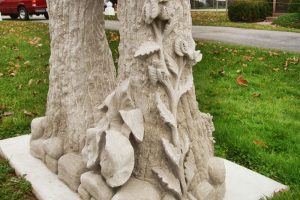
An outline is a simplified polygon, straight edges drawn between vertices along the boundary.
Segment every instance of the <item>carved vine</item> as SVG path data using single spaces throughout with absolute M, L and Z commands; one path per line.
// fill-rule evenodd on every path
M 195 159 L 193 153 L 190 149 L 190 141 L 187 133 L 179 132 L 177 121 L 177 110 L 179 102 L 182 96 L 193 87 L 193 78 L 192 73 L 188 73 L 188 75 L 184 76 L 184 70 L 190 66 L 190 62 L 196 63 L 202 60 L 202 55 L 199 51 L 195 51 L 195 43 L 190 32 L 177 32 L 174 30 L 179 20 L 175 17 L 176 8 L 173 0 L 147 0 L 144 5 L 143 12 L 143 18 L 145 23 L 151 25 L 154 35 L 154 40 L 143 43 L 135 53 L 135 57 L 144 58 L 146 57 L 152 59 L 152 64 L 148 68 L 150 81 L 153 85 L 159 83 L 164 87 L 168 97 L 168 107 L 162 100 L 159 92 L 156 93 L 156 102 L 160 115 L 165 123 L 170 127 L 171 131 L 172 141 L 162 138 L 162 145 L 173 169 L 152 168 L 153 172 L 158 176 L 162 183 L 169 190 L 179 199 L 184 199 L 195 200 L 196 198 L 189 192 L 189 188 L 197 169 L 196 168 Z M 164 44 L 165 40 L 171 33 L 175 33 L 176 37 L 174 43 L 172 55 L 168 53 Z

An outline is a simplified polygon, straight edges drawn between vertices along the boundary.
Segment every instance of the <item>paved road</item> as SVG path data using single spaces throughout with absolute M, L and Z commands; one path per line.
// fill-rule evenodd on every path
M 195 39 L 211 40 L 237 44 L 246 45 L 257 47 L 277 49 L 294 52 L 300 52 L 300 33 L 285 32 L 277 31 L 272 31 L 258 30 L 237 28 L 225 27 L 203 26 L 193 26 L 193 35 Z M 118 30 L 120 24 L 116 21 L 106 21 L 106 29 Z
M 225 27 L 203 26 L 193 26 L 193 35 L 195 39 L 210 40 L 238 44 L 264 48 L 269 48 L 282 50 L 294 52 L 300 52 L 300 33 L 285 32 L 277 31 L 272 31 L 258 30 L 237 28 Z M 119 30 L 119 25 L 118 21 L 106 21 L 106 29 Z M 48 20 L 44 20 L 44 16 L 34 16 L 30 19 L 35 22 L 43 22 L 47 24 Z M 10 17 L 2 17 L 8 20 Z
M 48 23 L 48 19 L 47 21 L 43 15 L 35 16 L 37 15 L 32 15 L 31 17 L 30 15 L 30 20 L 31 22 L 35 22 Z M 8 16 L 2 16 L 3 20 L 8 21 L 12 19 Z

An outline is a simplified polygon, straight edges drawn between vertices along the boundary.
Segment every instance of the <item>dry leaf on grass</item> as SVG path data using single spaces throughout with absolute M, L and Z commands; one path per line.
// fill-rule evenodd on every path
M 254 139 L 253 142 L 254 144 L 259 146 L 263 148 L 268 148 L 268 147 L 265 142 L 262 141 L 257 139 Z
M 253 93 L 252 96 L 255 97 L 260 97 L 262 95 L 259 93 Z
M 244 59 L 247 61 L 252 61 L 253 57 L 251 56 L 244 56 Z
M 224 69 L 222 69 L 218 71 L 219 75 L 221 76 L 225 76 L 225 72 Z
M 238 85 L 243 86 L 248 86 L 248 81 L 242 78 L 244 77 L 241 75 L 236 78 L 236 83 L 237 81 Z
M 14 112 L 4 112 L 2 116 L 4 117 L 8 117 L 14 115 Z
M 26 110 L 25 109 L 23 113 L 27 116 L 30 117 L 34 117 L 38 114 L 37 113 L 31 112 Z
M 30 79 L 28 83 L 28 86 L 31 86 L 33 82 L 33 79 Z

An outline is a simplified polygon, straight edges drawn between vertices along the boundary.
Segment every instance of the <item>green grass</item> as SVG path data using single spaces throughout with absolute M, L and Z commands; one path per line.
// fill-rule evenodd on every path
M 194 67 L 194 74 L 197 97 L 200 109 L 205 112 L 209 112 L 213 115 L 216 128 L 215 137 L 217 142 L 216 147 L 216 154 L 236 162 L 290 186 L 292 191 L 273 198 L 277 200 L 293 200 L 300 196 L 300 186 L 299 182 L 300 172 L 300 137 L 299 133 L 300 127 L 300 67 L 299 60 L 300 54 L 285 53 L 285 52 L 231 45 L 213 42 L 196 42 L 204 55 L 203 61 Z M 47 25 L 24 22 L 1 22 L 0 27 L 0 46 L 1 50 L 0 63 L 0 103 L 1 107 L 0 138 L 3 139 L 30 132 L 30 122 L 34 116 L 24 115 L 24 110 L 34 113 L 38 116 L 44 115 L 48 85 L 47 78 L 48 74 L 49 40 Z M 23 196 L 16 199 L 28 199 L 28 187 L 23 187 L 26 182 L 10 185 L 9 179 L 1 177 L 11 176 L 11 170 L 3 160 L 0 164 L 0 187 L 0 195 L 5 194 L 5 199 L 14 199 L 13 194 L 5 191 L 19 191 Z M 107 32 L 114 59 L 118 59 L 118 35 L 114 32 Z M 238 85 L 235 79 L 240 75 L 249 82 L 247 87 Z M 41 38 L 40 42 L 29 42 L 33 37 Z M 9 112 L 13 111 L 14 115 L 6 116 Z M 18 62 L 21 67 L 15 67 Z M 15 72 L 15 76 L 9 75 Z M 30 64 L 25 63 L 30 60 Z
M 278 181 L 285 183 L 291 187 L 291 198 L 285 199 L 297 199 L 300 195 L 300 187 L 299 183 L 300 171 L 300 136 L 299 132 L 300 128 L 300 61 L 300 55 L 274 51 L 217 43 L 199 42 L 198 46 L 202 51 L 204 55 L 203 61 L 194 67 L 194 74 L 197 97 L 201 111 L 208 112 L 214 116 L 214 121 L 216 128 L 215 136 L 217 141 L 216 148 L 216 155 L 229 159 Z M 247 87 L 238 85 L 236 79 L 241 75 L 249 82 Z
M 8 161 L 4 160 L 0 158 L 0 199 L 3 200 L 34 200 L 36 199 L 33 195 L 31 191 L 32 189 L 30 183 L 26 182 L 24 178 L 25 177 L 19 177 L 15 176 L 14 172 L 10 167 Z
M 273 24 L 278 25 L 283 27 L 287 27 L 300 29 L 300 13 L 290 13 L 279 17 L 273 21 Z
M 0 50 L 1 54 L 0 61 L 0 123 L 0 139 L 16 136 L 22 134 L 26 134 L 30 133 L 30 128 L 28 125 L 34 116 L 43 115 L 45 111 L 45 106 L 48 81 L 48 71 L 49 49 L 49 40 L 47 28 L 48 26 L 43 24 L 16 22 L 2 22 L 0 25 Z M 12 116 L 5 116 L 10 114 Z

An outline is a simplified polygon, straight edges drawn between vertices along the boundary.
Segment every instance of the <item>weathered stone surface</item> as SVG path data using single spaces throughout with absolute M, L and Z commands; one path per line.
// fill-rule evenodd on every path
M 106 183 L 102 176 L 98 173 L 90 171 L 83 174 L 82 174 L 80 179 L 81 181 L 81 186 L 89 195 L 90 196 L 97 200 L 109 200 L 111 199 L 113 195 L 113 191 Z M 85 195 L 86 197 L 88 196 L 86 195 Z
M 50 81 L 46 117 L 33 121 L 34 141 L 40 138 L 45 139 L 46 164 L 55 172 L 55 159 L 59 159 L 58 164 L 58 176 L 76 192 L 80 184 L 79 177 L 88 168 L 92 170 L 100 169 L 96 173 L 104 178 L 109 187 L 122 187 L 114 198 L 119 199 L 135 195 L 136 199 L 142 199 L 142 191 L 151 190 L 151 199 L 160 199 L 160 195 L 153 188 L 159 188 L 162 194 L 168 193 L 179 200 L 195 199 L 194 193 L 215 200 L 220 200 L 224 192 L 225 171 L 221 161 L 210 161 L 213 157 L 213 135 L 214 128 L 211 115 L 199 112 L 193 83 L 192 66 L 202 60 L 202 53 L 195 49 L 196 45 L 192 37 L 191 30 L 190 1 L 186 0 L 122 0 L 119 4 L 119 14 L 121 26 L 120 59 L 118 87 L 115 88 L 115 73 L 111 55 L 105 36 L 102 8 L 104 2 L 96 0 L 79 1 L 55 0 L 49 2 L 51 44 L 50 73 Z M 86 182 L 79 190 L 85 198 L 89 198 L 85 191 L 91 193 L 91 199 L 97 199 L 95 190 L 85 188 Z M 207 185 L 202 187 L 202 182 L 212 185 L 212 192 L 208 192 Z M 133 177 L 138 178 L 133 182 Z
M 39 140 L 34 140 L 30 141 L 30 151 L 33 156 L 43 161 L 45 161 L 45 157 L 46 153 L 45 153 L 43 145 L 44 139 L 37 139 Z
M 56 175 L 49 171 L 45 165 L 39 160 L 33 157 L 29 152 L 29 147 L 30 135 L 25 135 L 19 137 L 2 140 L 0 140 L 0 156 L 8 160 L 11 165 L 16 171 L 17 175 L 24 176 L 32 185 L 34 193 L 39 200 L 80 200 L 79 196 L 69 189 L 62 181 L 58 179 Z M 226 160 L 224 160 L 227 175 L 226 176 L 226 195 L 223 200 L 257 200 L 263 197 L 272 197 L 273 193 L 279 191 L 288 190 L 288 186 L 284 185 L 241 166 Z M 145 192 L 146 197 L 147 192 Z
M 69 186 L 72 190 L 77 191 L 78 188 L 80 184 L 80 177 L 87 169 L 86 170 L 86 165 L 82 160 L 82 158 L 79 154 L 69 153 L 60 158 L 58 162 L 58 177 Z
M 50 157 L 52 156 L 46 155 L 45 158 L 45 163 L 46 165 L 49 169 L 50 170 L 54 173 L 57 174 L 58 172 L 58 160 L 54 158 Z
M 161 197 L 159 192 L 156 187 L 151 184 L 147 182 L 143 181 L 133 178 L 132 178 L 113 196 L 112 200 L 157 200 L 161 200 Z
M 78 189 L 78 193 L 82 200 L 90 200 L 91 198 L 91 196 L 82 186 L 81 184 Z
M 44 133 L 45 125 L 46 125 L 45 122 L 45 117 L 42 117 L 34 119 L 31 123 L 31 132 L 32 132 L 31 134 L 32 140 L 35 140 L 42 137 Z
M 43 147 L 47 155 L 57 160 L 62 156 L 64 152 L 63 149 L 64 145 L 62 140 L 61 139 L 57 137 L 53 137 L 53 138 L 46 139 L 43 143 Z

